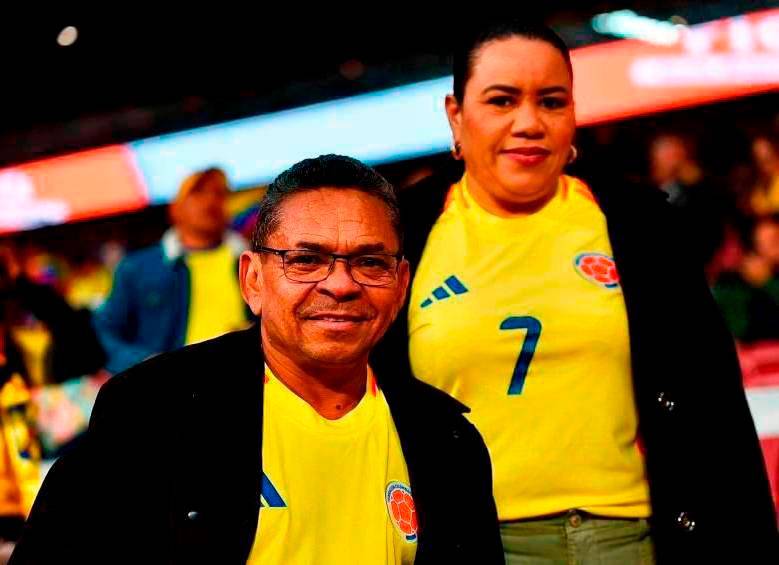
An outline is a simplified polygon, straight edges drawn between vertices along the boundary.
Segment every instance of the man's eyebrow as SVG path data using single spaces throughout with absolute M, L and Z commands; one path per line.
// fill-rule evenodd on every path
M 382 242 L 377 242 L 375 243 L 367 243 L 358 245 L 354 247 L 350 255 L 359 254 L 382 253 L 387 253 L 387 246 Z M 325 253 L 332 253 L 332 246 L 328 246 L 321 243 L 306 241 L 297 241 L 294 245 L 294 249 L 302 249 Z

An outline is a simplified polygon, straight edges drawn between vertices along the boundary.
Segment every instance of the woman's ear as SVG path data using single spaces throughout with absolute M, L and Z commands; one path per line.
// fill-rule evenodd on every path
M 452 134 L 454 144 L 461 143 L 461 126 L 462 116 L 460 103 L 453 94 L 448 94 L 445 99 L 445 110 Z

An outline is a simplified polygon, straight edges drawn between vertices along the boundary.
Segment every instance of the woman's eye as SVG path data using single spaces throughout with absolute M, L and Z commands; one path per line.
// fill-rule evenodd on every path
M 499 107 L 506 107 L 510 106 L 513 102 L 512 98 L 508 96 L 500 96 L 496 97 L 488 98 L 488 104 Z
M 547 109 L 559 109 L 565 107 L 567 104 L 567 100 L 563 98 L 559 97 L 544 97 L 541 101 L 542 106 Z

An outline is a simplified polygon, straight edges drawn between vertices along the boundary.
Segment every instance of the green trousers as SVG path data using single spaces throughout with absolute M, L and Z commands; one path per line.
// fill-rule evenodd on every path
M 655 565 L 654 547 L 646 519 L 619 519 L 599 517 L 577 510 L 572 510 L 566 513 L 550 517 L 501 523 L 501 533 L 507 565 L 612 565 Z

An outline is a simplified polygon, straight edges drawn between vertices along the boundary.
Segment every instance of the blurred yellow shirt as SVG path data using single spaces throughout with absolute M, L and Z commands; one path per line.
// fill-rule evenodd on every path
M 27 517 L 40 487 L 40 450 L 33 431 L 31 408 L 31 398 L 29 390 L 23 379 L 17 374 L 13 374 L 0 388 L 0 516 L 14 516 Z
M 756 187 L 751 198 L 751 204 L 753 211 L 756 215 L 765 215 L 779 213 L 779 175 L 775 175 L 770 182 L 766 191 Z
M 237 261 L 229 245 L 223 244 L 215 248 L 189 252 L 185 258 L 190 274 L 190 304 L 185 344 L 191 344 L 210 339 L 229 332 L 245 328 L 247 324 L 245 305 L 242 298 L 238 281 Z

